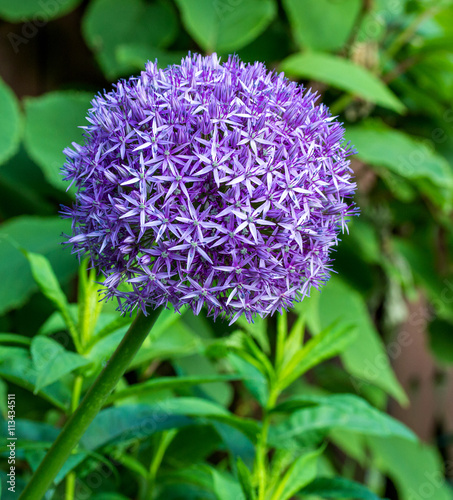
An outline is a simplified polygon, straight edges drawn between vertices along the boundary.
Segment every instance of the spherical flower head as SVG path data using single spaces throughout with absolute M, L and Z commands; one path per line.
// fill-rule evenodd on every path
M 214 53 L 210 56 L 190 55 L 180 63 L 163 70 L 149 61 L 140 76 L 117 82 L 111 91 L 95 97 L 88 115 L 89 126 L 85 126 L 85 144 L 66 149 L 65 178 L 78 187 L 73 208 L 64 208 L 62 215 L 72 219 L 73 236 L 69 239 L 75 253 L 88 254 L 92 265 L 104 274 L 105 297 L 118 299 L 122 312 L 171 304 L 178 310 L 188 304 L 197 315 L 205 304 L 209 315 L 227 317 L 233 322 L 244 312 L 248 321 L 288 308 L 328 280 L 331 262 L 330 253 L 346 226 L 348 217 L 357 213 L 351 198 L 355 190 L 349 157 L 354 151 L 344 140 L 344 129 L 323 104 L 317 104 L 317 95 L 277 73 L 268 71 L 262 63 L 244 64 L 235 56 L 222 63 Z

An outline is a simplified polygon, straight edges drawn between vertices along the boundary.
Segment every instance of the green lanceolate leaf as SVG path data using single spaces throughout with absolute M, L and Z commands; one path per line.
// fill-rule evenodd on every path
M 245 500 L 256 500 L 256 494 L 253 485 L 251 472 L 248 468 L 244 463 L 241 458 L 237 458 L 237 473 L 242 490 L 243 494 L 244 494 Z
M 161 377 L 141 383 L 131 385 L 127 388 L 114 393 L 109 397 L 106 404 L 131 397 L 139 397 L 143 395 L 147 395 L 164 390 L 175 390 L 182 389 L 202 384 L 228 381 L 241 379 L 241 375 L 206 375 L 204 376 L 188 376 L 166 377 Z
M 343 0 L 340 2 L 333 2 L 330 0 L 316 0 L 316 3 L 309 0 L 284 0 L 283 4 L 292 27 L 293 35 L 299 45 L 315 50 L 336 50 L 341 48 L 347 41 L 361 8 L 361 0 Z
M 348 346 L 356 336 L 357 332 L 352 324 L 342 324 L 334 323 L 312 338 L 283 365 L 278 377 L 278 387 L 282 390 L 288 386 L 303 374 L 310 369 L 323 361 L 339 354 Z
M 43 255 L 25 251 L 24 252 L 30 264 L 33 276 L 41 291 L 49 300 L 51 300 L 61 313 L 76 346 L 78 351 L 80 350 L 80 343 L 78 330 L 71 310 L 67 299 L 60 286 L 57 278 L 48 259 Z
M 358 434 L 370 436 L 390 436 L 401 437 L 410 441 L 417 441 L 416 436 L 409 429 L 399 422 L 373 407 L 364 400 L 351 394 L 341 394 L 343 395 L 319 396 L 298 396 L 290 399 L 277 406 L 273 411 L 277 413 L 281 412 L 289 413 L 289 417 L 271 429 L 271 442 L 276 446 L 291 447 L 292 441 L 297 442 L 297 437 L 302 437 L 306 433 L 315 431 L 325 435 L 334 430 L 347 430 Z
M 256 38 L 268 25 L 276 15 L 277 9 L 274 0 L 244 0 L 234 3 L 217 0 L 175 0 L 181 11 L 184 26 L 197 43 L 206 51 L 230 52 L 239 49 Z
M 401 113 L 404 109 L 403 105 L 399 100 L 378 77 L 366 69 L 350 61 L 337 56 L 315 52 L 304 52 L 304 53 L 292 55 L 282 61 L 281 68 L 287 75 L 291 75 L 307 79 L 311 79 L 328 84 L 374 103 Z
M 334 322 L 355 324 L 357 335 L 341 354 L 342 362 L 349 373 L 354 386 L 360 394 L 363 381 L 370 383 L 382 389 L 402 403 L 407 402 L 407 398 L 394 374 L 384 345 L 370 318 L 366 304 L 361 294 L 345 283 L 339 277 L 333 277 L 329 282 L 329 286 L 325 288 L 321 294 L 315 292 L 309 300 L 316 299 L 313 303 L 314 307 L 307 312 L 307 320 L 311 331 L 315 333 L 320 332 Z
M 32 340 L 31 347 L 31 353 L 34 367 L 37 373 L 35 393 L 45 387 L 60 379 L 64 376 L 81 367 L 88 365 L 89 361 L 77 354 L 66 350 L 62 345 L 50 338 L 42 336 L 37 336 Z
M 270 500 L 288 500 L 294 496 L 297 492 L 309 483 L 316 477 L 318 458 L 323 449 L 301 455 L 291 465 L 277 486 L 275 491 Z
M 307 486 L 300 491 L 300 495 L 319 497 L 325 499 L 338 499 L 371 500 L 380 500 L 380 497 L 379 497 L 364 486 L 356 482 L 344 478 L 336 477 L 318 477 Z

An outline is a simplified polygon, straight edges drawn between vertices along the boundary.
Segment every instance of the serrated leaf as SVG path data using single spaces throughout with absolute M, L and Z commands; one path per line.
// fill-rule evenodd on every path
M 30 156 L 41 168 L 47 180 L 57 188 L 64 191 L 68 188 L 69 184 L 63 181 L 63 177 L 60 170 L 66 160 L 63 150 L 74 142 L 83 143 L 82 131 L 79 127 L 89 124 L 85 118 L 93 95 L 85 92 L 65 91 L 55 91 L 36 97 L 25 98 L 25 131 L 24 138 L 26 150 Z
M 181 11 L 184 26 L 197 43 L 206 51 L 230 52 L 243 47 L 249 43 L 262 33 L 276 15 L 277 11 L 274 0 L 242 0 L 233 4 L 219 0 L 175 0 Z
M 244 463 L 241 458 L 237 458 L 237 471 L 239 480 L 245 500 L 256 500 L 256 494 L 253 485 L 252 476 L 250 471 Z
M 378 77 L 366 69 L 352 62 L 341 57 L 317 52 L 306 52 L 298 54 L 292 55 L 282 61 L 280 69 L 288 75 L 302 78 L 315 80 L 335 87 L 374 103 L 401 113 L 405 109 L 403 105 L 399 100 Z

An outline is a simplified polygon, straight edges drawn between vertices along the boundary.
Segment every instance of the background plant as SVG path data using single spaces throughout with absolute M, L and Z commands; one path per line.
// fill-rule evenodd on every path
M 250 326 L 242 321 L 232 327 L 188 314 L 165 313 L 118 388 L 58 477 L 53 498 L 163 498 L 223 499 L 254 498 L 254 484 L 270 498 L 377 498 L 424 498 L 447 499 L 453 496 L 443 476 L 452 472 L 448 429 L 440 424 L 429 445 L 421 445 L 407 429 L 383 414 L 390 398 L 404 405 L 408 398 L 392 371 L 388 355 L 397 361 L 413 343 L 412 331 L 420 321 L 428 321 L 430 348 L 438 360 L 437 374 L 445 374 L 453 359 L 450 326 L 453 320 L 451 266 L 452 150 L 452 6 L 450 1 L 358 0 L 186 0 L 149 2 L 110 0 L 70 1 L 44 0 L 40 2 L 0 2 L 4 67 L 0 89 L 0 218 L 0 331 L 1 404 L 9 391 L 17 394 L 20 436 L 18 490 L 26 482 L 66 418 L 123 335 L 131 319 L 118 317 L 113 303 L 98 304 L 94 279 L 60 245 L 60 234 L 68 231 L 68 224 L 57 216 L 59 204 L 70 204 L 72 193 L 66 193 L 59 171 L 64 160 L 62 148 L 82 138 L 76 127 L 82 125 L 92 94 L 118 78 L 142 71 L 145 60 L 157 58 L 162 66 L 178 61 L 188 51 L 236 53 L 245 61 L 261 60 L 321 91 L 325 103 L 346 122 L 347 136 L 360 151 L 355 164 L 362 214 L 339 247 L 334 268 L 339 272 L 321 294 L 314 293 L 289 315 Z M 31 74 L 30 59 L 38 62 L 39 84 L 23 83 Z M 410 303 L 420 299 L 429 305 L 409 314 Z M 410 328 L 398 329 L 404 320 Z

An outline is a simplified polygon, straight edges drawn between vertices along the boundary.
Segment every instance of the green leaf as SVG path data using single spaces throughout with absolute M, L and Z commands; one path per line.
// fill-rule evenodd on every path
M 37 2 L 36 0 L 22 0 L 18 2 L 12 2 L 8 0 L 0 0 L 0 17 L 12 22 L 23 22 L 28 19 L 32 20 L 32 27 L 26 32 L 30 34 L 31 30 L 38 32 L 43 23 L 46 23 L 50 20 L 63 15 L 74 9 L 82 0 L 42 0 Z
M 237 471 L 240 484 L 244 495 L 246 500 L 255 500 L 256 496 L 255 491 L 253 485 L 251 472 L 248 468 L 244 463 L 241 458 L 237 458 Z
M 360 392 L 361 381 L 366 381 L 382 389 L 402 403 L 407 403 L 407 398 L 392 370 L 385 347 L 371 320 L 365 303 L 360 293 L 356 291 L 337 277 L 333 276 L 321 294 L 314 292 L 309 300 L 314 304 L 313 310 L 309 311 L 307 319 L 312 332 L 316 333 L 327 327 L 336 321 L 354 324 L 358 334 L 341 355 L 344 366 L 353 378 L 356 389 Z
M 60 286 L 57 278 L 48 259 L 42 255 L 25 251 L 24 252 L 30 264 L 33 276 L 41 291 L 59 309 L 71 334 L 76 347 L 80 346 L 78 332 L 73 315 L 66 297 Z
M 0 108 L 2 112 L 0 115 L 0 164 L 3 164 L 17 152 L 19 146 L 22 130 L 22 117 L 20 112 L 18 100 L 12 90 L 0 79 Z
M 134 384 L 124 389 L 114 393 L 109 397 L 106 403 L 107 404 L 130 397 L 139 397 L 143 395 L 147 395 L 165 390 L 175 390 L 187 388 L 202 384 L 208 384 L 241 379 L 240 375 L 218 375 L 190 376 L 162 377 L 152 379 L 142 383 Z
M 311 0 L 284 0 L 283 4 L 291 24 L 293 34 L 296 40 L 301 46 L 316 50 L 336 50 L 342 48 L 347 41 L 361 8 L 361 0 L 343 0 L 340 2 L 333 2 L 330 0 L 317 0 L 314 2 Z
M 229 52 L 239 49 L 252 41 L 262 33 L 277 14 L 277 9 L 274 0 L 242 0 L 233 4 L 217 0 L 175 0 L 181 11 L 184 26 L 196 42 L 207 52 L 217 51 L 222 52 Z
M 445 480 L 444 471 L 445 465 L 449 469 L 446 473 L 451 472 L 451 462 L 444 463 L 437 450 L 422 443 L 407 441 L 400 438 L 375 438 L 367 438 L 367 443 L 371 451 L 374 463 L 380 470 L 391 478 L 398 491 L 398 497 L 402 500 L 414 500 L 414 492 L 423 492 L 427 498 L 438 500 L 451 500 L 451 488 Z M 429 490 L 429 495 L 425 494 Z
M 213 485 L 213 490 L 216 495 L 218 500 L 246 500 L 244 495 L 240 484 L 236 481 L 234 477 L 227 473 L 216 469 L 214 467 L 210 467 L 210 472 L 212 477 Z
M 59 282 L 63 282 L 73 275 L 77 267 L 77 261 L 69 250 L 65 250 L 61 244 L 63 240 L 61 233 L 70 233 L 70 222 L 56 217 L 43 218 L 39 217 L 19 217 L 3 223 L 0 229 L 0 277 L 0 313 L 23 304 L 38 288 L 33 278 L 27 259 L 16 247 L 20 247 L 32 252 L 43 254 L 49 259 Z
M 364 68 L 350 61 L 337 56 L 322 53 L 312 52 L 306 52 L 289 56 L 289 57 L 282 61 L 280 69 L 285 72 L 288 76 L 296 76 L 302 78 L 315 80 L 327 84 L 363 98 L 371 102 L 401 113 L 404 109 L 403 105 L 399 100 L 386 86 L 379 78 Z
M 340 498 L 343 499 L 366 500 L 380 500 L 380 498 L 362 485 L 353 481 L 344 478 L 336 477 L 318 477 L 301 491 L 300 494 L 304 496 L 313 496 L 328 499 L 332 498 L 336 500 Z
M 417 441 L 416 436 L 407 428 L 403 424 L 374 408 L 361 398 L 350 394 L 340 394 L 342 395 L 318 396 L 297 396 L 289 399 L 275 408 L 273 412 L 291 412 L 290 416 L 271 429 L 271 442 L 278 447 L 291 447 L 292 441 L 306 433 L 315 431 L 325 434 L 334 430 L 343 430 L 370 436 L 376 435 L 385 437 L 389 436 L 400 437 L 412 441 Z
M 0 376 L 4 379 L 30 391 L 35 391 L 37 380 L 37 373 L 30 358 L 28 349 L 0 346 Z M 60 380 L 53 384 L 34 392 L 40 397 L 48 401 L 56 407 L 64 411 L 68 408 L 71 395 L 69 390 Z
M 4 344 L 7 343 L 23 345 L 29 346 L 32 340 L 28 337 L 20 335 L 13 333 L 0 333 L 0 344 Z
M 156 60 L 160 68 L 165 68 L 170 65 L 175 64 L 179 64 L 183 58 L 187 56 L 187 53 L 182 51 L 168 51 L 144 44 L 132 43 L 119 45 L 115 50 L 115 57 L 119 65 L 123 67 L 131 68 L 131 71 L 139 71 L 144 69 L 145 62 L 150 61 L 154 62 Z
M 125 2 L 121 0 L 93 0 L 89 5 L 83 19 L 82 30 L 88 46 L 93 50 L 102 69 L 109 79 L 113 79 L 120 75 L 124 75 L 136 68 L 137 64 L 132 65 L 122 57 L 117 57 L 117 51 L 122 46 L 138 46 L 149 49 L 149 55 L 140 62 L 142 70 L 147 60 L 156 58 L 155 52 L 169 45 L 174 39 L 178 32 L 178 24 L 174 9 L 170 3 L 162 0 L 152 3 L 147 3 L 142 0 L 129 0 Z
M 261 371 L 252 364 L 245 360 L 241 357 L 233 353 L 229 353 L 228 359 L 234 369 L 240 373 L 241 373 L 244 379 L 243 383 L 260 404 L 264 408 L 268 402 L 269 392 L 268 381 Z
M 272 500 L 288 500 L 294 496 L 297 492 L 312 481 L 316 477 L 318 456 L 322 453 L 322 449 L 299 456 L 291 465 L 277 486 L 276 490 L 272 496 Z
M 34 367 L 37 372 L 37 377 L 35 390 L 35 394 L 41 389 L 60 379 L 78 368 L 88 365 L 89 361 L 77 354 L 66 350 L 61 344 L 50 338 L 42 336 L 37 336 L 32 340 L 31 347 L 31 353 Z
M 312 338 L 283 365 L 279 378 L 280 387 L 284 389 L 307 371 L 325 360 L 342 353 L 353 340 L 356 336 L 357 332 L 353 324 L 338 324 L 335 322 L 320 333 Z
M 447 160 L 421 141 L 403 132 L 391 128 L 378 121 L 370 121 L 364 125 L 348 127 L 346 138 L 352 142 L 358 151 L 358 157 L 367 163 L 377 167 L 384 167 L 404 178 L 413 181 L 428 180 L 438 188 L 430 197 L 439 204 L 439 193 L 445 199 L 449 200 L 449 207 L 453 201 L 453 170 Z
M 78 127 L 89 124 L 85 118 L 93 95 L 85 92 L 65 91 L 54 91 L 39 97 L 30 97 L 25 99 L 25 146 L 29 155 L 41 168 L 48 181 L 60 190 L 66 190 L 70 184 L 63 181 L 63 177 L 60 170 L 65 161 L 64 149 L 71 146 L 72 142 L 83 143 L 82 130 Z

